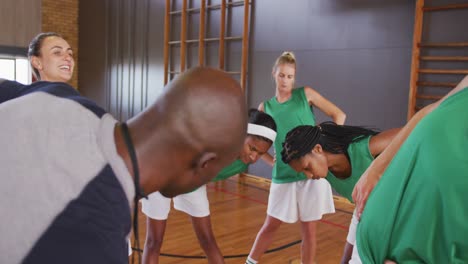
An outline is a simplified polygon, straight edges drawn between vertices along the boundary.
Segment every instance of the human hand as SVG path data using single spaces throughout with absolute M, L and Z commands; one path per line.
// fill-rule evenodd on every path
M 367 202 L 369 196 L 378 182 L 380 178 L 378 175 L 368 173 L 368 171 L 366 171 L 359 180 L 355 186 L 352 195 L 352 197 L 356 206 L 356 215 L 359 221 L 363 211 Z

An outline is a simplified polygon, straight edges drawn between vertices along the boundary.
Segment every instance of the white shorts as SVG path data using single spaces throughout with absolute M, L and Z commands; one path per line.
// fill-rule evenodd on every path
M 207 198 L 206 185 L 204 185 L 192 192 L 179 195 L 173 198 L 174 204 L 174 208 L 180 211 L 182 211 L 194 217 L 204 217 L 210 214 L 209 206 L 209 202 Z M 142 205 L 142 212 L 150 218 L 158 220 L 166 220 L 169 214 L 171 206 L 171 198 L 167 198 L 162 195 L 158 192 L 149 194 L 148 199 L 141 199 Z
M 356 236 L 357 226 L 359 222 L 356 215 L 356 210 L 354 210 L 351 221 L 349 227 L 348 236 L 347 234 L 347 239 L 346 239 L 348 243 L 354 246 L 356 241 Z
M 320 220 L 324 214 L 333 213 L 335 212 L 334 203 L 330 184 L 324 179 L 314 180 L 310 179 L 301 181 L 281 184 L 271 183 L 268 205 L 267 214 L 284 222 L 289 223 L 297 222 L 298 218 L 301 222 L 306 222 Z
M 359 255 L 357 244 L 355 243 L 350 261 L 349 260 L 349 264 L 362 264 L 362 262 Z
M 127 239 L 128 249 L 128 256 L 132 255 L 133 249 L 132 251 L 131 245 L 131 241 L 128 237 Z

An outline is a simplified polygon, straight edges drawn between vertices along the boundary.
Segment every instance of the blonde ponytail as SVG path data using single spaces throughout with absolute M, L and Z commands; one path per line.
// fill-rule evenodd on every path
M 294 65 L 294 69 L 296 66 L 296 59 L 294 53 L 290 51 L 285 51 L 277 58 L 273 67 L 273 73 L 276 72 L 278 65 L 286 64 L 290 64 Z

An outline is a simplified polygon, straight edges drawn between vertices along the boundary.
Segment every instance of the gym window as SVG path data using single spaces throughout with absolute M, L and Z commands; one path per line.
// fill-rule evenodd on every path
M 32 81 L 32 74 L 27 57 L 24 57 L 12 55 L 8 55 L 0 54 L 0 78 L 17 81 L 24 84 L 30 84 Z

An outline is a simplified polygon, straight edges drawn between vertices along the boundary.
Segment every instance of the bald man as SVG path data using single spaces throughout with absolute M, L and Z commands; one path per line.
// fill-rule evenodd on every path
M 0 81 L 0 118 L 2 122 L 2 136 L 0 140 L 0 173 L 2 180 L 0 187 L 0 208 L 2 216 L 0 224 L 4 239 L 0 241 L 0 263 L 128 263 L 126 239 L 130 230 L 132 200 L 142 195 L 157 191 L 169 197 L 190 191 L 208 182 L 224 167 L 234 160 L 240 150 L 246 131 L 246 109 L 244 97 L 237 82 L 221 71 L 207 68 L 196 68 L 183 74 L 169 85 L 155 103 L 126 123 L 120 123 L 91 101 L 79 95 L 75 89 L 64 83 L 37 82 L 30 85 L 23 85 L 9 81 Z

